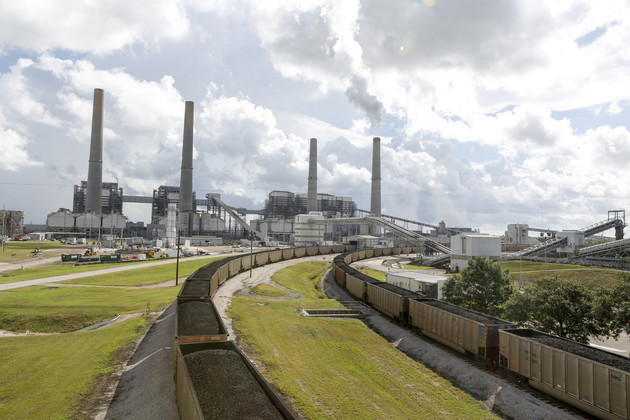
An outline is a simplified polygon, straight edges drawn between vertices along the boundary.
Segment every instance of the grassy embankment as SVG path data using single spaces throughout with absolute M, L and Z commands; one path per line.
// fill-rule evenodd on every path
M 72 284 L 103 284 L 115 286 L 139 286 L 160 283 L 174 278 L 176 259 L 168 259 L 166 264 L 151 268 L 142 268 L 142 275 L 136 271 L 139 267 L 147 263 L 158 261 L 165 261 L 162 259 L 131 262 L 81 265 L 74 266 L 70 263 L 50 266 L 19 269 L 0 272 L 0 284 L 50 277 L 122 267 L 133 268 L 132 270 L 117 273 L 116 278 L 109 275 L 97 275 L 85 278 L 63 281 Z M 199 268 L 213 261 L 227 256 L 215 256 L 187 262 L 185 258 L 180 259 L 179 270 L 180 277 L 189 275 Z M 102 283 L 103 279 L 108 279 L 108 283 Z
M 547 276 L 556 276 L 562 279 L 572 280 L 580 282 L 589 288 L 593 288 L 598 285 L 605 286 L 611 286 L 619 282 L 621 271 L 613 269 L 586 266 L 554 263 L 547 263 L 545 268 L 545 262 L 518 261 L 502 261 L 497 263 L 502 267 L 509 270 L 511 279 L 516 287 L 521 280 L 521 263 L 522 265 L 522 278 L 523 286 L 530 284 L 536 278 L 544 276 L 546 271 Z
M 484 410 L 481 403 L 418 363 L 398 351 L 389 343 L 358 320 L 307 318 L 296 315 L 296 306 L 308 305 L 312 306 L 329 301 L 315 286 L 329 267 L 323 263 L 304 263 L 283 270 L 274 275 L 274 280 L 304 296 L 300 301 L 272 301 L 242 297 L 234 298 L 230 312 L 244 341 L 266 368 L 266 374 L 281 391 L 292 399 L 299 410 L 309 419 L 326 418 L 491 418 L 492 414 Z
M 0 419 L 51 419 L 88 418 L 78 413 L 92 406 L 95 399 L 104 392 L 104 377 L 113 372 L 120 363 L 126 348 L 148 328 L 145 317 L 140 317 L 102 329 L 79 333 L 43 336 L 0 337 Z
M 0 337 L 0 419 L 42 418 L 88 418 L 99 397 L 103 395 L 106 378 L 122 361 L 132 342 L 143 334 L 148 326 L 146 317 L 138 317 L 109 327 L 87 332 L 69 332 L 111 318 L 116 314 L 134 313 L 161 310 L 174 300 L 181 287 L 154 288 L 71 287 L 41 287 L 16 288 L 0 294 L 0 329 L 19 332 L 27 329 L 32 332 L 67 332 L 62 334 Z M 131 270 L 136 279 L 126 278 L 125 285 L 132 286 L 146 284 L 148 276 L 161 283 L 160 271 L 168 271 L 167 277 L 174 278 L 170 264 L 166 270 L 164 266 Z M 180 264 L 181 275 L 190 274 L 200 266 L 208 264 L 212 259 Z M 119 272 L 97 279 L 100 285 L 117 284 L 121 281 Z

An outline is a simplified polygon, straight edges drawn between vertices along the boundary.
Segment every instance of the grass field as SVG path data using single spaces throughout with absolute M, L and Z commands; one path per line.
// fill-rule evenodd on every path
M 27 330 L 34 332 L 71 332 L 102 321 L 113 318 L 117 314 L 137 313 L 146 311 L 148 305 L 151 311 L 161 310 L 174 300 L 181 286 L 176 287 L 139 289 L 82 287 L 51 287 L 39 286 L 15 289 L 0 294 L 0 329 L 15 332 L 23 332 Z
M 251 289 L 252 293 L 262 296 L 277 297 L 286 296 L 287 294 L 285 292 L 274 286 L 266 283 L 262 283 Z
M 88 415 L 76 415 L 83 407 L 90 406 L 95 397 L 102 395 L 104 390 L 98 387 L 103 376 L 113 371 L 119 364 L 125 348 L 145 331 L 147 325 L 144 316 L 120 323 L 110 327 L 93 331 L 60 335 L 8 337 L 0 338 L 0 418 L 8 420 L 17 419 L 55 419 L 88 418 Z
M 316 287 L 318 280 L 329 267 L 323 263 L 306 263 L 297 265 L 277 273 L 275 280 L 306 297 L 301 302 L 291 301 L 277 302 L 241 297 L 235 298 L 229 311 L 243 339 L 266 368 L 267 375 L 280 390 L 294 400 L 299 410 L 309 419 L 332 418 L 358 418 L 367 419 L 398 418 L 464 418 L 469 419 L 493 417 L 478 401 L 421 365 L 394 349 L 391 344 L 357 320 L 337 320 L 299 317 L 295 308 L 305 302 L 328 301 Z
M 176 261 L 174 259 L 171 264 L 162 265 L 108 274 L 98 275 L 63 281 L 60 283 L 73 284 L 98 285 L 121 286 L 141 286 L 161 283 L 175 278 L 176 266 Z M 188 276 L 200 268 L 216 260 L 224 258 L 227 256 L 219 256 L 190 261 L 180 260 L 179 267 L 179 277 Z
M 518 286 L 522 278 L 522 286 L 526 286 L 532 282 L 537 278 L 545 276 L 556 276 L 562 279 L 573 280 L 580 282 L 589 288 L 593 288 L 597 286 L 611 286 L 617 284 L 620 280 L 621 271 L 617 270 L 604 268 L 552 263 L 547 263 L 545 269 L 545 263 L 525 261 L 522 262 L 522 275 L 521 273 L 521 261 L 506 261 L 497 263 L 503 268 L 510 270 L 510 277 L 515 285 Z
M 386 277 L 386 272 L 380 270 L 372 269 L 365 269 L 361 271 L 361 272 L 373 278 L 378 280 L 385 281 Z
M 162 259 L 119 263 L 77 265 L 67 264 L 28 268 L 0 272 L 0 284 L 44 278 L 70 274 L 101 270 L 110 268 L 134 266 L 134 267 L 156 261 L 162 261 Z M 129 279 L 138 276 L 134 269 L 124 273 L 120 272 L 114 275 L 95 276 L 88 278 L 65 281 L 72 284 L 97 284 L 127 286 L 138 286 L 158 283 L 175 278 L 175 269 L 176 259 L 169 259 L 169 264 L 153 268 L 153 275 L 157 275 L 155 280 L 146 278 L 141 281 L 135 282 Z M 179 276 L 185 276 L 190 275 L 197 269 L 217 259 L 227 256 L 209 257 L 199 260 L 189 261 L 180 258 Z M 142 277 L 151 277 L 148 274 Z

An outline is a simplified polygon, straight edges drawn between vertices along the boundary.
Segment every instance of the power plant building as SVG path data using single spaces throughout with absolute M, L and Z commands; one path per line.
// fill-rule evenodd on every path
M 292 218 L 300 214 L 308 214 L 308 193 L 296 194 L 285 191 L 272 191 L 269 195 L 266 201 L 264 213 L 266 219 L 283 218 Z M 355 217 L 357 206 L 351 197 L 344 197 L 317 193 L 317 211 L 321 212 L 325 217 Z
M 118 186 L 118 183 L 102 182 L 101 193 L 101 209 L 100 213 L 109 214 L 116 212 L 122 214 L 123 212 L 123 188 Z M 87 193 L 88 185 L 87 181 L 81 181 L 81 185 L 74 185 L 73 204 L 73 213 L 85 213 L 87 209 Z

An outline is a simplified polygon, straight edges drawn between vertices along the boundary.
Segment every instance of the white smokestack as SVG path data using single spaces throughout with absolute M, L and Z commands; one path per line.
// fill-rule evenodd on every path
M 194 102 L 190 101 L 185 101 L 185 108 L 183 142 L 180 181 L 179 212 L 190 211 L 193 209 L 192 197 L 193 169 L 193 134 L 194 112 Z
M 86 209 L 90 209 L 99 215 L 102 211 L 102 171 L 103 137 L 104 89 L 94 88 L 92 125 L 90 149 L 87 186 Z
M 371 202 L 370 212 L 373 217 L 381 217 L 381 173 L 380 150 L 380 137 L 373 137 L 373 149 L 372 172 Z
M 307 213 L 318 210 L 317 207 L 317 138 L 311 138 L 310 141 L 309 169 L 308 183 L 307 202 Z

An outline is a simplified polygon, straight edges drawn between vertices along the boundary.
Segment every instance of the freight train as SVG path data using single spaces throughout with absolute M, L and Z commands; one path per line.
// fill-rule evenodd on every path
M 364 259 L 391 255 L 417 253 L 418 249 L 411 247 L 380 248 L 354 251 L 345 245 L 322 247 L 292 248 L 231 257 L 213 262 L 199 269 L 186 280 L 177 298 L 176 365 L 177 395 L 181 418 L 242 417 L 246 412 L 229 410 L 262 410 L 266 418 L 296 418 L 229 338 L 211 298 L 228 278 L 253 267 L 304 256 L 336 254 L 331 268 L 335 281 L 357 299 L 366 303 L 397 322 L 408 326 L 423 335 L 457 351 L 485 361 L 528 381 L 532 387 L 599 418 L 628 419 L 630 400 L 630 359 L 571 341 L 528 329 L 520 329 L 513 323 L 440 301 L 376 280 L 351 267 L 351 263 Z M 226 364 L 234 364 L 234 371 L 242 372 L 237 381 L 242 392 L 231 391 L 225 396 L 226 386 L 207 389 L 210 383 L 230 383 L 222 376 Z

